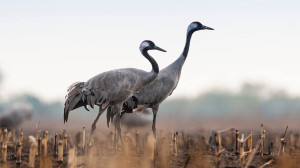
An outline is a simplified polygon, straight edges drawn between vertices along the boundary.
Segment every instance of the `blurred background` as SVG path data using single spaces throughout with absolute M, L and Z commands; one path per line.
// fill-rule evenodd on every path
M 0 1 L 0 124 L 15 127 L 34 127 L 35 120 L 40 120 L 42 129 L 47 127 L 67 129 L 89 127 L 97 114 L 97 110 L 88 112 L 81 108 L 71 112 L 69 122 L 63 125 L 63 103 L 67 88 L 74 82 L 87 80 L 97 74 L 112 69 L 128 67 L 150 70 L 150 63 L 139 53 L 139 44 L 144 40 L 152 40 L 158 46 L 168 51 L 166 54 L 154 51 L 149 52 L 157 61 L 161 69 L 173 62 L 181 53 L 184 46 L 187 26 L 194 21 L 198 21 L 207 26 L 214 28 L 214 31 L 198 31 L 193 35 L 190 51 L 182 71 L 180 82 L 171 96 L 161 104 L 157 119 L 158 129 L 166 128 L 173 129 L 193 129 L 201 127 L 212 129 L 228 127 L 258 128 L 261 123 L 275 129 L 283 128 L 287 125 L 293 129 L 299 129 L 300 109 L 300 68 L 299 64 L 300 22 L 300 2 L 295 0 L 282 1 L 278 0 L 261 1 L 257 0 L 247 1 L 230 0 L 226 1 L 217 0 L 211 1 L 194 0 L 180 1 L 140 1 L 136 0 L 124 1 L 60 1 L 56 0 L 45 2 L 31 0 L 27 1 Z M 137 119 L 126 116 L 123 123 L 126 127 L 151 124 L 152 112 L 144 114 L 133 114 Z M 104 113 L 97 126 L 103 130 L 107 130 Z

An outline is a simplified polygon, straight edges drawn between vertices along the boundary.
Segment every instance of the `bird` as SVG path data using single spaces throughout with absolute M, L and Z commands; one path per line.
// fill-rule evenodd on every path
M 188 27 L 186 36 L 186 40 L 184 48 L 182 54 L 172 63 L 165 68 L 160 71 L 157 78 L 149 84 L 144 87 L 136 93 L 129 99 L 123 104 L 122 114 L 127 113 L 131 113 L 134 111 L 139 111 L 141 112 L 148 108 L 151 108 L 153 113 L 152 128 L 153 134 L 156 139 L 156 125 L 155 127 L 156 120 L 156 116 L 159 109 L 160 104 L 169 96 L 170 96 L 177 86 L 181 75 L 181 71 L 188 54 L 191 38 L 194 32 L 201 30 L 214 30 L 214 29 L 203 25 L 199 22 L 192 22 Z M 115 114 L 109 110 L 107 112 L 107 124 L 109 127 L 109 122 L 113 120 Z
M 159 71 L 159 67 L 157 63 L 148 53 L 149 50 L 158 50 L 163 52 L 167 52 L 165 50 L 157 46 L 153 42 L 149 40 L 144 40 L 140 45 L 139 49 L 143 56 L 152 64 L 152 69 L 149 73 L 143 70 L 132 68 L 117 69 L 101 73 L 91 78 L 85 82 L 75 82 L 68 88 L 64 106 L 64 124 L 68 121 L 69 112 L 73 110 L 83 106 L 89 112 L 88 106 L 94 108 L 94 105 L 99 106 L 99 111 L 97 116 L 93 123 L 91 128 L 90 141 L 93 133 L 96 129 L 96 125 L 101 114 L 108 108 L 119 116 L 117 118 L 120 120 L 120 118 L 123 103 L 135 93 L 155 79 L 158 75 Z M 123 141 L 121 133 L 120 121 L 117 121 L 115 125 L 118 131 L 118 138 L 120 137 L 122 143 Z

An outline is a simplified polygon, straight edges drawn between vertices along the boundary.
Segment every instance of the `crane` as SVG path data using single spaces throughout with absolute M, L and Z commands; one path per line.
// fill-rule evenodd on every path
M 97 123 L 101 114 L 108 108 L 119 116 L 117 118 L 120 120 L 120 117 L 123 103 L 135 93 L 143 87 L 148 84 L 156 78 L 158 74 L 159 70 L 158 64 L 156 62 L 148 53 L 148 50 L 158 50 L 163 52 L 167 52 L 166 51 L 156 46 L 153 42 L 149 40 L 144 40 L 140 45 L 140 51 L 145 58 L 150 62 L 152 66 L 152 70 L 148 72 L 139 69 L 131 68 L 117 69 L 101 73 L 93 77 L 85 82 L 77 82 L 71 85 L 68 89 L 64 106 L 64 124 L 68 121 L 69 112 L 82 106 L 89 111 L 88 106 L 94 108 L 94 104 L 95 105 L 99 106 L 99 111 L 97 116 L 92 125 L 91 129 L 90 142 L 93 132 L 95 131 Z M 121 132 L 120 121 L 116 122 L 116 127 L 118 130 L 118 139 L 120 138 L 123 144 L 123 140 Z
M 153 113 L 152 128 L 153 134 L 156 139 L 156 127 L 155 125 L 156 121 L 156 117 L 160 104 L 169 96 L 170 96 L 177 86 L 180 78 L 182 68 L 185 61 L 187 57 L 190 45 L 191 38 L 194 32 L 201 30 L 215 30 L 211 28 L 203 25 L 199 22 L 193 22 L 188 26 L 185 45 L 182 54 L 175 61 L 165 68 L 160 71 L 157 78 L 149 84 L 141 89 L 123 104 L 122 114 L 127 113 L 132 113 L 133 110 L 138 111 L 143 111 L 147 108 L 151 108 Z M 107 114 L 107 124 L 109 127 L 109 122 L 113 120 L 114 112 L 108 109 Z

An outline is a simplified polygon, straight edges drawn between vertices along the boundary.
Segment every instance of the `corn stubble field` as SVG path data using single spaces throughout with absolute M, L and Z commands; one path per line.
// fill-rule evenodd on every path
M 252 132 L 248 130 L 238 130 L 234 128 L 211 131 L 204 130 L 199 128 L 199 131 L 187 132 L 183 131 L 167 132 L 163 130 L 158 131 L 157 136 L 157 152 L 154 152 L 155 142 L 151 132 L 146 132 L 142 130 L 125 130 L 123 134 L 125 145 L 124 150 L 120 144 L 114 145 L 115 136 L 112 132 L 96 134 L 93 139 L 92 144 L 87 145 L 88 135 L 84 129 L 72 132 L 67 132 L 63 130 L 59 132 L 44 130 L 40 131 L 37 125 L 35 130 L 31 131 L 10 129 L 1 128 L 1 145 L 2 149 L 0 155 L 2 168 L 27 167 L 36 167 L 45 168 L 49 167 L 92 168 L 97 167 L 113 168 L 117 167 L 124 168 L 144 168 L 157 167 L 184 168 L 237 167 L 295 167 L 299 167 L 300 163 L 300 138 L 299 133 L 289 131 L 287 127 L 282 129 L 282 132 L 268 132 L 262 125 L 260 130 Z

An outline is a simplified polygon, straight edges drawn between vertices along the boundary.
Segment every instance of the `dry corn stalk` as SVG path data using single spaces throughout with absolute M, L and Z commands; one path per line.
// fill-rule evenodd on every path
M 283 153 L 285 153 L 286 142 L 285 138 L 280 138 L 280 142 L 281 142 L 279 154 L 280 156 L 280 152 Z
M 63 162 L 63 142 L 64 141 L 60 140 L 58 142 L 58 162 L 62 162 L 61 163 Z
M 140 137 L 139 132 L 140 131 L 136 130 L 135 135 L 136 146 L 136 150 L 139 151 L 140 147 Z
M 266 130 L 262 130 L 261 133 L 261 139 L 260 150 L 260 154 L 262 157 L 264 152 L 263 151 L 264 147 L 264 143 L 265 135 Z
M 16 164 L 19 165 L 21 164 L 21 160 L 22 150 L 22 146 L 20 142 L 17 144 L 17 153 L 16 160 Z
M 245 142 L 244 135 L 243 133 L 240 140 L 239 138 L 238 141 L 239 141 L 241 145 L 240 146 L 240 153 L 241 159 L 240 157 L 241 160 L 241 164 L 240 162 L 241 166 L 242 167 L 243 167 L 245 162 L 245 155 L 244 146 Z
M 217 148 L 217 144 L 215 144 L 215 148 L 216 152 L 215 154 L 216 158 L 216 167 L 219 168 L 221 164 L 221 155 L 223 151 L 224 153 L 225 149 L 222 149 L 222 138 L 221 133 L 225 132 L 232 131 L 235 129 L 233 128 L 229 128 L 227 129 L 220 130 L 215 133 L 214 134 L 214 138 L 215 142 L 218 142 L 218 149 Z M 218 136 L 218 141 L 216 139 Z
M 15 128 L 13 128 L 12 131 L 12 138 L 13 148 L 15 152 L 16 150 L 16 139 L 15 132 Z
M 247 142 L 247 143 L 249 151 L 250 154 L 252 151 L 252 144 L 253 134 L 251 131 L 248 139 Z
M 174 144 L 175 152 L 174 153 L 176 157 L 178 154 L 178 133 L 177 130 L 174 134 Z
M 3 142 L 2 140 L 3 144 L 7 144 L 8 136 L 7 128 L 4 128 L 3 133 Z
M 250 165 L 259 147 L 261 139 L 258 139 L 260 140 L 256 143 L 255 147 L 252 152 L 248 158 L 248 160 L 246 164 L 245 168 L 248 168 Z
M 175 154 L 174 153 L 174 150 L 173 143 L 171 140 L 169 146 L 170 147 L 171 155 Z
M 219 148 L 218 146 L 218 151 L 221 151 L 222 145 L 222 140 L 221 133 L 217 133 L 218 135 L 218 142 Z
M 236 140 L 236 146 L 235 144 L 236 148 L 236 155 L 238 153 L 239 149 L 239 141 L 238 143 L 239 137 L 239 130 L 236 130 L 236 134 L 235 132 L 236 138 L 235 136 Z
M 58 134 L 56 133 L 55 132 L 54 143 L 54 150 L 53 148 L 54 152 L 54 156 L 57 156 L 57 138 Z
M 187 136 L 187 148 L 189 151 L 191 141 L 191 137 L 189 136 Z
M 245 156 L 250 153 L 252 152 L 250 151 L 245 152 L 245 144 L 247 141 L 249 146 L 249 140 L 250 138 L 251 147 L 248 149 L 252 149 L 252 132 L 245 138 L 244 139 L 244 135 L 243 133 L 241 139 L 239 139 L 240 145 L 240 157 L 239 159 L 241 163 L 241 167 L 243 167 L 245 163 Z
M 5 162 L 7 161 L 7 144 L 3 143 L 2 148 L 2 161 Z
M 42 138 L 40 136 L 38 139 L 38 154 L 41 155 L 42 151 Z
M 3 134 L 2 148 L 2 152 L 3 162 L 6 162 L 7 160 L 7 138 L 8 140 L 7 135 L 7 129 L 5 128 L 4 127 Z
M 83 129 L 82 138 L 83 138 L 82 141 L 83 139 L 82 144 L 82 149 L 84 153 L 86 146 L 86 130 L 84 126 L 83 128 Z
M 88 167 L 90 168 L 94 168 L 95 167 L 94 154 L 93 156 L 94 152 L 93 154 L 94 150 L 92 145 L 89 145 L 88 152 Z
M 2 141 L 1 139 L 2 135 L 2 128 L 0 128 L 0 144 Z
M 9 143 L 9 141 L 12 135 L 12 132 L 10 131 L 8 131 L 7 138 L 7 142 L 5 143 Z
M 71 148 L 70 148 L 68 152 L 68 167 L 71 168 L 77 168 L 77 148 L 75 147 Z
M 278 156 L 282 153 L 280 152 L 284 153 L 285 152 L 285 148 L 286 142 L 285 138 L 288 127 L 289 126 L 287 126 L 284 133 L 280 139 L 280 143 L 281 142 L 278 154 Z
M 47 148 L 48 144 L 47 146 L 48 142 L 48 131 L 44 131 L 44 136 L 42 140 L 42 146 L 43 156 L 46 157 L 47 155 Z
M 221 150 L 215 153 L 216 159 L 216 167 L 219 168 L 221 163 L 221 154 L 226 150 L 224 149 Z
M 23 130 L 22 129 L 19 135 L 19 143 L 22 145 L 24 133 L 23 134 Z
M 225 129 L 214 132 L 216 133 L 214 134 L 215 138 L 214 139 L 216 143 L 217 141 L 217 140 L 216 140 L 218 136 L 218 150 L 219 151 L 221 151 L 222 145 L 222 138 L 221 133 L 232 131 L 235 129 L 233 128 L 227 128 Z M 215 144 L 215 148 L 216 146 L 217 144 Z
M 290 136 L 289 141 L 290 139 L 289 143 L 290 141 L 289 145 L 290 143 L 290 152 L 292 153 L 294 151 L 295 145 L 295 137 L 293 133 L 291 133 Z
M 68 138 L 67 134 L 65 134 L 63 139 L 64 145 L 64 149 L 66 153 L 68 149 L 68 140 L 67 142 Z
M 267 162 L 263 165 L 258 168 L 265 168 L 267 166 L 271 165 L 274 161 L 272 158 L 271 160 Z
M 30 152 L 29 156 L 29 160 L 28 167 L 33 168 L 35 167 L 35 159 L 36 155 L 37 145 L 36 139 L 32 136 L 29 137 L 29 138 L 31 141 Z
M 154 145 L 155 139 L 152 135 L 151 137 L 148 133 L 148 135 L 146 135 L 145 140 L 144 157 L 144 161 L 143 165 L 145 165 L 145 167 L 155 167 L 154 152 Z M 150 166 L 151 165 L 153 166 Z
M 39 127 L 40 121 L 38 119 L 36 122 L 35 128 L 36 126 L 36 136 L 37 140 L 39 138 L 38 135 L 39 131 L 40 133 Z

